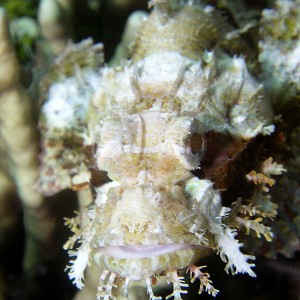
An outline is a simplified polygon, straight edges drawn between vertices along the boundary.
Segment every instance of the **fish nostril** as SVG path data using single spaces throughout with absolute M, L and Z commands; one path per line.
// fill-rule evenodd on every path
M 148 232 L 150 229 L 149 224 L 141 223 L 136 223 L 132 222 L 134 223 L 130 223 L 122 224 L 121 226 L 121 230 L 126 233 L 135 233 Z
M 130 229 L 128 225 L 124 224 L 121 225 L 121 230 L 125 232 L 130 232 Z

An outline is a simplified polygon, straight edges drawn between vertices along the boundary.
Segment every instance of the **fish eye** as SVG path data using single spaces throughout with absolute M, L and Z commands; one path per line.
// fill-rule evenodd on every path
M 169 135 L 174 152 L 176 156 L 179 161 L 186 169 L 191 170 L 197 168 L 206 151 L 206 141 L 204 133 L 200 122 L 196 118 L 192 119 L 188 117 L 181 117 L 171 124 L 170 123 Z
M 190 150 L 193 155 L 200 154 L 202 158 L 206 148 L 206 140 L 203 134 L 197 133 L 199 132 L 195 132 L 191 134 L 190 134 L 187 139 L 186 142 L 186 148 Z
M 185 148 L 184 155 L 187 161 L 195 168 L 197 167 L 204 155 L 206 151 L 206 145 L 207 145 L 205 136 L 202 129 L 200 122 L 198 120 L 194 119 L 191 123 L 188 134 L 187 135 L 185 139 Z

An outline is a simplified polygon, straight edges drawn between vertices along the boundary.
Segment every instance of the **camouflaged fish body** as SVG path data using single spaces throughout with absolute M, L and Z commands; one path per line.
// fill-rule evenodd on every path
M 65 120 L 63 114 L 69 111 L 61 111 L 59 121 L 55 121 L 56 94 L 58 94 L 58 83 L 52 85 L 43 109 L 44 127 L 51 133 L 59 132 L 59 136 L 64 136 L 65 132 L 70 132 L 71 138 L 78 139 L 77 148 L 56 149 L 44 147 L 42 173 L 50 173 L 51 180 L 40 179 L 40 189 L 50 193 L 66 187 L 82 188 L 88 185 L 90 179 L 88 155 L 86 149 L 94 148 L 93 157 L 93 167 L 106 172 L 111 181 L 95 188 L 96 200 L 82 215 L 85 224 L 80 226 L 78 218 L 66 221 L 74 234 L 65 246 L 73 257 L 69 267 L 69 276 L 79 289 L 83 287 L 84 272 L 89 262 L 97 264 L 104 273 L 100 276 L 97 294 L 98 299 L 113 297 L 116 277 L 124 278 L 125 295 L 130 281 L 135 280 L 146 280 L 151 299 L 156 299 L 151 288 L 151 278 L 166 274 L 173 283 L 173 297 L 180 300 L 186 286 L 175 271 L 188 267 L 195 277 L 200 279 L 201 287 L 214 296 L 218 291 L 212 287 L 209 275 L 193 265 L 198 259 L 205 256 L 213 250 L 217 250 L 226 265 L 225 270 L 234 274 L 243 272 L 255 277 L 250 260 L 255 257 L 241 253 L 241 245 L 236 238 L 237 231 L 244 223 L 241 217 L 235 217 L 231 227 L 230 208 L 222 206 L 220 193 L 211 179 L 195 177 L 191 171 L 201 167 L 201 161 L 206 152 L 206 135 L 211 131 L 246 143 L 258 135 L 272 132 L 272 110 L 268 101 L 263 95 L 262 86 L 249 74 L 244 58 L 227 54 L 236 49 L 236 44 L 226 40 L 226 27 L 219 26 L 223 21 L 214 11 L 212 7 L 170 1 L 166 3 L 154 3 L 154 8 L 135 43 L 131 58 L 120 67 L 102 67 L 100 71 L 81 68 L 78 76 L 73 74 L 66 76 L 65 89 L 72 80 L 78 82 L 63 100 L 73 108 L 70 119 Z M 59 165 L 60 172 L 55 171 L 54 159 L 66 160 L 68 151 L 71 164 Z M 58 188 L 57 175 L 65 179 L 66 185 Z M 75 121 L 76 111 L 81 114 Z M 48 139 L 45 133 L 44 142 Z

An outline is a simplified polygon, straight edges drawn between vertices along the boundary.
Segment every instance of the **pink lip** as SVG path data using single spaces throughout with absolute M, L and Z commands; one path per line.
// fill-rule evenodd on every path
M 167 245 L 139 245 L 117 246 L 109 246 L 100 248 L 102 252 L 108 255 L 118 258 L 122 259 L 133 258 L 145 258 L 164 254 L 181 250 L 196 248 L 197 246 L 186 244 L 171 244 Z

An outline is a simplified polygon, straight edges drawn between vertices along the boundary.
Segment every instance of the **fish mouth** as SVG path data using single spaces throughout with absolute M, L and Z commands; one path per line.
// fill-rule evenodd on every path
M 183 250 L 205 248 L 200 246 L 187 244 L 170 244 L 166 245 L 138 245 L 116 246 L 110 246 L 102 247 L 98 248 L 102 253 L 116 258 L 123 259 L 131 259 L 148 258 L 178 251 Z

